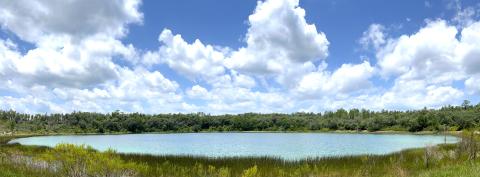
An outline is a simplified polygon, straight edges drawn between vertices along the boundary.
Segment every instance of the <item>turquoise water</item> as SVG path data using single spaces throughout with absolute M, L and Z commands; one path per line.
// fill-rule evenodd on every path
M 213 157 L 263 156 L 276 157 L 282 158 L 286 160 L 296 160 L 308 158 L 336 156 L 371 154 L 386 154 L 396 152 L 410 148 L 415 148 L 444 143 L 444 136 L 428 135 L 360 134 L 316 133 L 181 133 L 177 134 L 139 134 L 117 135 L 97 135 L 53 136 L 34 137 L 17 139 L 9 143 L 19 143 L 23 145 L 39 145 L 52 147 L 59 143 L 84 144 L 89 145 L 98 150 L 102 151 L 111 148 L 123 153 L 137 153 L 159 155 L 187 155 Z M 447 143 L 454 143 L 458 141 L 457 137 L 447 136 Z

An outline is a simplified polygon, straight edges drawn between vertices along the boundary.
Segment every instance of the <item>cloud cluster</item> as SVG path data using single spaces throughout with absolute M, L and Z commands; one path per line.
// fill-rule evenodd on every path
M 49 44 L 48 40 L 53 37 L 64 36 L 73 40 L 81 40 L 92 35 L 124 36 L 127 31 L 126 25 L 130 23 L 138 23 L 142 21 L 143 15 L 138 9 L 140 4 L 140 0 L 99 1 L 95 0 L 73 1 L 54 0 L 50 1 L 41 1 L 18 0 L 14 1 L 4 1 L 0 2 L 0 22 L 3 27 L 14 33 L 23 40 L 36 43 L 44 42 Z
M 243 47 L 233 48 L 203 43 L 199 38 L 190 44 L 180 35 L 166 28 L 159 32 L 157 50 L 146 51 L 121 41 L 128 33 L 128 25 L 143 24 L 143 14 L 139 11 L 141 0 L 82 0 L 56 1 L 19 0 L 0 2 L 0 25 L 4 32 L 13 34 L 34 47 L 25 51 L 20 50 L 18 39 L 0 38 L 0 109 L 12 109 L 29 112 L 67 112 L 76 110 L 106 112 L 116 110 L 154 113 L 163 112 L 201 112 L 218 113 L 319 111 L 342 108 L 399 109 L 415 109 L 421 107 L 435 107 L 456 103 L 468 96 L 480 93 L 480 22 L 475 20 L 475 12 L 460 8 L 456 16 L 449 20 L 430 20 L 416 32 L 395 37 L 386 32 L 387 27 L 381 24 L 371 24 L 358 41 L 363 48 L 374 53 L 374 59 L 357 63 L 345 63 L 335 69 L 328 69 L 329 42 L 326 34 L 305 19 L 306 12 L 299 4 L 299 0 L 273 0 L 259 1 L 255 10 L 249 17 Z M 192 83 L 186 84 L 164 76 L 160 66 L 165 66 Z
M 305 19 L 305 10 L 298 6 L 300 0 L 283 0 L 279 1 L 272 0 L 263 2 L 259 1 L 253 14 L 249 16 L 249 24 L 250 26 L 246 35 L 246 39 L 247 46 L 235 51 L 226 61 L 226 65 L 230 68 L 247 73 L 258 74 L 279 74 L 284 73 L 291 64 L 295 65 L 299 63 L 301 64 L 318 60 L 325 59 L 328 55 L 328 47 L 329 43 L 324 33 L 318 32 L 315 25 L 307 23 Z
M 1 27 L 13 33 L 21 39 L 34 44 L 34 48 L 22 53 L 18 50 L 16 45 L 9 39 L 0 41 L 0 55 L 6 56 L 0 58 L 2 65 L 0 69 L 0 77 L 4 80 L 11 80 L 15 83 L 29 87 L 33 85 L 42 85 L 50 88 L 61 87 L 87 88 L 93 87 L 106 81 L 118 78 L 117 65 L 112 61 L 113 57 L 131 58 L 136 53 L 132 45 L 125 45 L 117 39 L 127 32 L 126 24 L 141 22 L 143 15 L 137 10 L 141 2 L 136 0 L 114 1 L 20 1 L 1 1 L 0 6 L 0 21 Z
M 119 39 L 127 34 L 129 24 L 141 23 L 144 15 L 139 11 L 140 1 L 136 0 L 106 1 L 87 0 L 57 1 L 20 1 L 0 1 L 0 22 L 2 29 L 14 34 L 24 41 L 33 44 L 33 48 L 23 53 L 18 48 L 17 44 L 10 39 L 0 39 L 0 90 L 9 93 L 8 96 L 1 96 L 0 108 L 32 112 L 64 112 L 79 110 L 107 112 L 118 109 L 129 111 L 154 111 L 157 105 L 179 105 L 182 100 L 178 90 L 178 84 L 174 81 L 168 80 L 158 71 L 149 71 L 140 65 L 130 68 L 120 65 L 116 61 L 121 60 L 130 61 L 135 59 L 138 53 L 132 44 L 123 44 Z M 178 107 L 166 106 L 161 110 L 170 111 L 181 111 Z
M 378 63 L 382 76 L 388 79 L 393 79 L 394 83 L 393 87 L 383 95 L 383 101 L 390 103 L 403 102 L 403 106 L 411 105 L 410 108 L 421 106 L 436 106 L 455 103 L 464 98 L 464 92 L 460 86 L 454 84 L 454 83 L 463 81 L 468 93 L 473 94 L 478 91 L 478 82 L 474 83 L 479 72 L 480 61 L 479 52 L 480 46 L 479 29 L 480 22 L 473 23 L 460 29 L 444 20 L 436 20 L 434 21 L 428 21 L 427 25 L 414 34 L 410 35 L 403 35 L 395 39 L 391 39 L 388 43 L 378 49 L 377 53 Z
M 204 79 L 209 80 L 224 74 L 225 70 L 223 66 L 223 61 L 225 57 L 223 52 L 216 49 L 210 45 L 204 45 L 198 38 L 193 44 L 189 44 L 179 35 L 173 35 L 171 30 L 167 29 L 164 29 L 159 36 L 159 41 L 163 44 L 157 52 L 149 52 L 144 59 L 144 63 L 151 65 L 166 63 L 172 69 L 192 80 L 199 79 Z
M 370 63 L 366 61 L 361 64 L 354 65 L 350 64 L 344 64 L 338 69 L 332 73 L 324 71 L 313 72 L 309 73 L 302 78 L 298 85 L 296 89 L 301 95 L 310 98 L 315 98 L 319 96 L 334 96 L 338 94 L 346 94 L 361 91 L 367 89 L 369 89 L 372 85 L 369 80 L 373 75 L 375 70 L 370 64 Z

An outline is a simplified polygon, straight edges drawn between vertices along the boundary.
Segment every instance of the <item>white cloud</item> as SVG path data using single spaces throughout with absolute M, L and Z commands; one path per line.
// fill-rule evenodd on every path
M 192 80 L 199 79 L 203 79 L 207 80 L 218 76 L 224 74 L 225 70 L 223 66 L 224 55 L 222 52 L 218 51 L 211 45 L 204 45 L 198 38 L 193 44 L 189 44 L 179 35 L 173 35 L 171 31 L 165 28 L 159 36 L 159 41 L 163 44 L 160 48 L 158 52 L 148 52 L 144 57 L 144 63 L 151 65 L 165 63 L 172 69 Z
M 475 74 L 480 73 L 480 22 L 476 22 L 467 27 L 462 30 L 460 43 L 457 49 L 457 54 L 463 64 L 464 70 L 465 68 L 466 73 L 471 74 Z
M 423 79 L 430 83 L 441 83 L 461 79 L 462 77 L 459 66 L 460 61 L 455 56 L 455 51 L 459 41 L 456 39 L 457 29 L 452 26 L 448 26 L 446 22 L 442 20 L 435 21 L 428 22 L 427 26 L 421 29 L 416 33 L 410 36 L 403 35 L 397 39 L 391 41 L 377 53 L 378 63 L 381 69 L 381 73 L 386 77 L 390 76 L 397 77 L 408 80 L 417 79 Z
M 394 77 L 401 80 L 416 80 L 421 79 L 430 84 L 448 84 L 456 80 L 463 80 L 473 74 L 480 73 L 480 22 L 476 22 L 461 29 L 460 34 L 455 26 L 448 25 L 446 21 L 441 20 L 427 22 L 427 25 L 416 33 L 410 36 L 404 35 L 396 39 L 391 39 L 389 44 L 378 50 L 377 56 L 379 66 L 383 75 L 387 77 Z M 459 40 L 456 35 L 459 35 Z
M 69 112 L 77 110 L 101 112 L 108 112 L 119 109 L 125 111 L 134 112 L 188 112 L 182 109 L 182 96 L 179 92 L 179 87 L 178 83 L 166 79 L 162 74 L 157 71 L 151 72 L 141 68 L 136 68 L 132 70 L 127 68 L 116 68 L 119 72 L 119 79 L 110 81 L 92 88 L 81 88 L 61 87 L 51 88 L 39 85 L 31 86 L 18 85 L 17 83 L 10 81 L 0 87 L 0 90 L 10 90 L 16 96 L 6 96 L 2 105 L 12 105 L 13 108 L 29 112 L 40 112 L 44 111 L 51 112 Z M 19 103 L 26 103 L 22 108 Z M 28 104 L 28 102 L 35 102 L 35 104 Z
M 476 94 L 480 93 L 480 22 L 476 22 L 462 30 L 461 35 L 461 42 L 457 50 L 458 56 L 462 62 L 463 68 L 467 74 L 469 78 L 464 82 L 466 89 L 469 94 Z
M 87 110 L 92 111 L 107 112 L 121 108 L 122 110 L 129 111 L 151 112 L 160 111 L 179 111 L 182 100 L 182 96 L 177 93 L 179 87 L 178 83 L 166 79 L 160 72 L 156 71 L 152 72 L 148 71 L 143 68 L 136 68 L 132 70 L 124 68 L 119 68 L 119 79 L 114 81 L 109 82 L 102 87 L 98 87 L 91 89 L 63 88 L 56 88 L 52 91 L 55 97 L 64 101 L 65 108 L 69 110 Z M 163 105 L 162 109 L 158 109 L 157 105 Z
M 360 38 L 359 43 L 364 47 L 362 48 L 367 49 L 371 46 L 375 49 L 377 49 L 381 47 L 382 45 L 386 43 L 386 37 L 384 31 L 385 31 L 385 27 L 383 25 L 377 24 L 371 24 L 368 30 L 364 32 L 363 33 L 362 37 Z
M 111 93 L 112 93 L 117 97 L 129 99 L 135 99 L 140 97 L 145 99 L 158 97 L 165 93 L 171 93 L 176 91 L 179 86 L 176 82 L 170 80 L 165 78 L 161 73 L 157 71 L 151 72 L 146 70 L 142 68 L 137 68 L 133 70 L 123 68 L 120 74 L 121 76 L 116 87 L 109 87 Z
M 347 94 L 357 92 L 363 90 L 368 89 L 372 86 L 369 80 L 374 74 L 374 68 L 366 61 L 361 64 L 354 65 L 350 64 L 344 64 L 338 69 L 331 74 L 327 72 L 321 70 L 316 72 L 312 72 L 304 76 L 301 80 L 295 90 L 302 95 L 306 96 L 309 98 L 317 98 L 323 96 L 339 94 Z
M 257 9 L 254 14 L 250 16 L 250 27 L 247 37 L 247 47 L 236 50 L 229 50 L 225 51 L 210 45 L 206 45 L 197 40 L 191 44 L 187 43 L 180 35 L 175 35 L 169 30 L 164 30 L 160 35 L 159 40 L 163 44 L 158 51 L 146 53 L 143 57 L 144 64 L 153 65 L 165 63 L 174 70 L 192 80 L 203 79 L 211 86 L 210 91 L 199 85 L 195 85 L 186 91 L 186 95 L 191 98 L 206 100 L 207 105 L 193 105 L 197 108 L 209 110 L 213 112 L 241 112 L 247 110 L 256 111 L 280 111 L 291 110 L 293 103 L 285 105 L 286 94 L 270 90 L 266 92 L 260 92 L 251 90 L 256 86 L 256 79 L 250 76 L 259 76 L 257 72 L 246 72 L 245 68 L 236 68 L 229 65 L 240 52 L 247 52 L 260 62 L 267 61 L 280 68 L 282 74 L 277 76 L 277 82 L 294 85 L 305 74 L 314 71 L 317 67 L 311 62 L 321 60 L 327 56 L 328 41 L 323 33 L 318 33 L 313 25 L 309 25 L 305 22 L 303 9 L 298 7 L 298 1 L 268 1 L 259 3 Z M 278 12 L 284 13 L 271 23 L 269 18 Z M 276 29 L 286 28 L 283 33 L 274 34 Z M 242 61 L 249 60 L 246 58 L 236 58 Z M 288 109 L 281 109 L 287 107 Z
M 252 88 L 256 86 L 256 82 L 255 79 L 251 77 L 246 75 L 240 74 L 233 70 L 230 70 L 231 74 L 231 75 L 233 78 L 233 85 L 239 87 L 248 88 Z
M 390 78 L 394 78 L 394 86 L 383 93 L 379 100 L 386 107 L 395 109 L 396 108 L 414 109 L 422 106 L 433 107 L 437 107 L 448 104 L 455 104 L 465 98 L 465 92 L 474 94 L 479 90 L 478 86 L 478 73 L 480 73 L 480 33 L 480 22 L 475 22 L 459 29 L 443 20 L 429 21 L 426 26 L 422 28 L 416 33 L 410 36 L 404 35 L 396 39 L 390 39 L 388 44 L 379 49 L 377 54 L 379 67 L 384 77 Z M 454 81 L 464 81 L 465 86 L 465 90 L 461 90 L 458 86 L 454 85 Z
M 392 88 L 381 96 L 381 100 L 380 101 L 384 107 L 392 109 L 418 109 L 422 107 L 437 108 L 444 105 L 457 103 L 461 100 L 464 95 L 462 91 L 457 89 L 450 86 L 429 85 L 428 83 L 423 80 L 397 80 Z
M 0 55 L 4 55 L 0 60 L 3 65 L 0 69 L 0 78 L 13 81 L 18 84 L 31 85 L 44 85 L 50 87 L 67 87 L 88 88 L 119 77 L 116 64 L 112 61 L 114 57 L 130 61 L 137 56 L 135 49 L 132 45 L 124 45 L 118 38 L 124 36 L 127 31 L 126 25 L 133 23 L 138 23 L 142 22 L 143 14 L 137 11 L 141 2 L 137 0 L 103 1 L 90 0 L 82 1 L 75 0 L 67 1 L 35 1 L 19 0 L 17 1 L 0 1 L 0 23 L 3 29 L 13 32 L 22 40 L 33 43 L 35 47 L 22 54 L 9 42 L 0 44 Z
M 233 69 L 250 74 L 261 74 L 266 75 L 276 73 L 282 73 L 293 64 L 303 64 L 304 62 L 317 61 L 326 58 L 328 54 L 328 47 L 329 43 L 325 35 L 321 32 L 317 32 L 315 25 L 307 23 L 305 19 L 305 10 L 298 6 L 299 0 L 269 0 L 264 2 L 260 1 L 258 3 L 255 12 L 249 16 L 249 28 L 246 37 L 247 46 L 232 53 L 231 57 L 227 59 L 226 66 Z
M 194 98 L 208 99 L 210 96 L 209 91 L 208 93 L 207 89 L 206 89 L 199 85 L 195 85 L 190 89 L 186 91 L 188 92 L 186 92 L 189 97 Z
M 11 96 L 0 96 L 0 109 L 5 110 L 15 110 L 21 112 L 35 112 L 39 113 L 44 112 L 51 112 L 60 113 L 65 112 L 65 110 L 57 105 L 52 103 L 48 100 L 39 99 L 39 98 L 33 96 L 29 96 L 22 98 L 15 98 Z
M 141 23 L 143 14 L 138 11 L 140 0 L 104 1 L 20 1 L 0 2 L 0 23 L 4 29 L 12 32 L 25 41 L 35 44 L 34 48 L 22 53 L 18 49 L 15 43 L 8 39 L 0 39 L 0 73 L 1 83 L 0 90 L 5 90 L 13 96 L 4 96 L 0 105 L 29 112 L 47 111 L 52 112 L 60 112 L 77 110 L 107 112 L 119 109 L 127 111 L 156 112 L 160 111 L 171 112 L 184 111 L 188 104 L 182 102 L 182 96 L 178 90 L 179 84 L 166 78 L 158 71 L 149 71 L 140 66 L 125 67 L 117 63 L 115 59 L 122 59 L 136 65 L 137 51 L 132 45 L 125 45 L 118 39 L 128 32 L 126 25 L 133 23 Z
M 401 81 L 395 82 L 392 88 L 375 89 L 371 92 L 363 94 L 344 96 L 330 96 L 302 101 L 298 101 L 294 104 L 304 104 L 300 108 L 300 110 L 310 112 L 315 112 L 327 110 L 334 110 L 342 108 L 347 109 L 357 108 L 360 109 L 386 110 L 417 110 L 424 107 L 431 108 L 438 108 L 442 106 L 450 104 L 452 105 L 460 103 L 463 99 L 464 94 L 461 90 L 448 86 L 427 85 L 424 81 L 418 80 L 414 81 Z
M 469 94 L 473 95 L 474 94 L 479 94 L 480 92 L 480 74 L 473 76 L 466 80 L 464 84 L 465 84 L 466 90 L 467 90 Z
M 130 44 L 121 43 L 121 38 L 127 35 L 129 23 L 142 23 L 143 15 L 139 10 L 140 0 L 100 1 L 28 1 L 0 2 L 0 24 L 3 30 L 10 31 L 21 39 L 34 44 L 34 48 L 22 53 L 15 41 L 0 38 L 0 94 L 0 109 L 13 109 L 29 112 L 69 112 L 74 110 L 108 112 L 118 109 L 125 111 L 154 113 L 163 112 L 186 112 L 199 111 L 213 113 L 321 111 L 342 108 L 401 109 L 417 109 L 421 107 L 437 107 L 447 104 L 454 104 L 464 99 L 465 93 L 474 94 L 480 93 L 479 81 L 480 75 L 480 22 L 471 21 L 455 27 L 456 22 L 442 20 L 430 21 L 416 33 L 393 38 L 381 24 L 372 24 L 358 42 L 366 48 L 376 50 L 377 63 L 364 62 L 356 64 L 346 63 L 335 69 L 326 69 L 329 43 L 324 33 L 317 30 L 315 25 L 306 23 L 304 10 L 299 6 L 299 0 L 273 0 L 259 1 L 255 10 L 248 20 L 249 29 L 245 37 L 246 46 L 235 49 L 203 43 L 198 39 L 191 43 L 185 41 L 180 34 L 175 34 L 165 28 L 157 38 L 161 44 L 158 50 L 141 52 Z M 178 74 L 188 78 L 193 86 L 185 88 L 183 81 L 176 82 L 174 78 L 168 78 L 155 68 L 161 65 L 167 66 Z M 393 86 L 373 85 L 373 82 L 393 84 Z M 465 89 L 452 84 L 464 82 Z M 88 10 L 75 10 L 80 7 L 84 7 Z M 470 12 L 465 11 L 466 17 L 470 17 Z M 122 61 L 129 62 L 125 66 Z
M 277 75 L 276 77 L 276 81 L 288 89 L 294 88 L 303 77 L 303 76 L 308 74 L 312 72 L 316 72 L 318 70 L 322 70 L 327 66 L 326 62 L 321 62 L 317 67 L 311 62 L 306 62 L 302 64 L 291 64 L 287 66 L 285 66 L 285 71 L 284 69 L 283 73 Z
M 89 87 L 117 78 L 118 74 L 111 57 L 127 57 L 135 54 L 134 48 L 125 46 L 117 40 L 109 38 L 91 38 L 82 40 L 79 44 L 73 44 L 68 42 L 60 44 L 62 48 L 41 47 L 32 49 L 23 55 L 13 47 L 8 47 L 4 42 L 0 42 L 0 55 L 3 55 L 0 60 L 3 65 L 0 69 L 0 78 L 8 80 L 13 80 L 19 84 L 33 85 L 38 84 L 53 87 Z
M 141 2 L 138 0 L 120 0 L 116 1 L 102 0 L 68 0 L 70 1 L 58 0 L 41 1 L 35 0 L 16 0 L 14 1 L 0 1 L 0 23 L 2 27 L 11 31 L 25 41 L 36 43 L 43 40 L 47 40 L 52 36 L 67 36 L 74 40 L 97 34 L 120 36 L 125 35 L 127 30 L 124 26 L 130 23 L 140 23 L 144 15 L 137 10 Z

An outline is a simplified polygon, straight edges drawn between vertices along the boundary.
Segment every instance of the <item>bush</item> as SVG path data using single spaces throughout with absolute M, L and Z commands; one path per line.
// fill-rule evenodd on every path
M 46 161 L 52 169 L 54 171 L 60 172 L 62 176 L 75 177 L 82 177 L 86 176 L 97 177 L 130 177 L 137 176 L 139 172 L 143 170 L 145 167 L 136 164 L 123 161 L 112 149 L 105 152 L 99 152 L 88 146 L 83 145 L 79 146 L 68 144 L 59 144 L 54 148 L 46 152 L 41 158 Z

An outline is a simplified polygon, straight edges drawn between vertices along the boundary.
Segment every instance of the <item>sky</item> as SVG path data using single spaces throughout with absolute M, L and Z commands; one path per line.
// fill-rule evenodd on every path
M 179 113 L 201 112 L 213 114 L 232 114 L 250 112 L 268 113 L 317 112 L 340 109 L 407 110 L 430 108 L 461 104 L 465 99 L 477 104 L 480 100 L 480 0 L 398 0 L 394 1 L 374 0 L 231 0 L 172 0 L 152 1 L 130 0 L 48 0 L 0 0 L 0 109 L 31 113 L 65 113 L 75 111 L 106 112 L 115 111 L 153 113 Z

